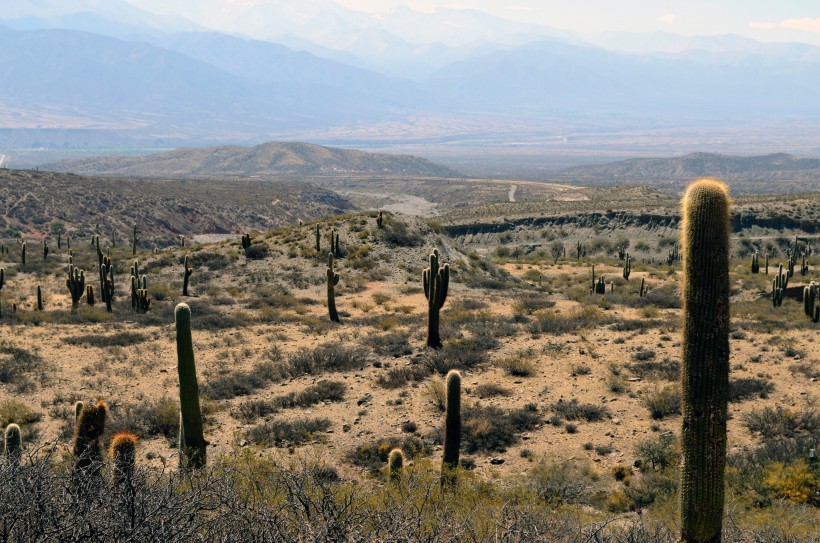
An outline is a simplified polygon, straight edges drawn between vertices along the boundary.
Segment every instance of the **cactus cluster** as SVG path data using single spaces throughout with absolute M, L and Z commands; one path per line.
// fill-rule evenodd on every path
M 422 278 L 425 297 L 428 301 L 428 315 L 427 346 L 436 349 L 442 347 L 439 331 L 439 320 L 440 310 L 444 305 L 448 293 L 450 269 L 449 264 L 439 267 L 439 251 L 435 248 L 429 257 L 429 267 L 423 270 Z
M 759 256 L 758 252 L 756 252 L 752 255 L 751 272 L 754 274 L 758 274 L 760 270 L 759 260 Z
M 338 273 L 333 270 L 333 262 L 334 258 L 332 253 L 328 253 L 328 266 L 326 271 L 327 291 L 327 304 L 329 313 L 329 317 L 332 322 L 340 322 L 335 303 L 335 286 L 338 284 L 340 277 Z
M 180 403 L 180 431 L 179 440 L 180 468 L 185 469 L 200 468 L 205 466 L 207 453 L 207 443 L 204 438 L 196 371 L 191 332 L 191 310 L 187 304 L 177 304 L 175 311 L 176 340 L 177 350 Z
M 724 504 L 729 360 L 729 262 L 730 202 L 726 186 L 714 180 L 700 180 L 689 186 L 683 200 L 682 240 L 684 247 L 683 282 L 682 286 L 684 319 L 682 365 L 682 428 L 681 432 L 682 452 L 680 493 L 681 541 L 688 543 L 720 542 Z
M 147 312 L 150 308 L 151 299 L 148 295 L 147 282 L 147 276 L 139 274 L 138 262 L 135 260 L 131 268 L 131 291 L 132 309 L 138 312 Z
M 579 259 L 586 256 L 586 252 L 587 252 L 585 244 L 581 244 L 580 239 L 577 243 L 576 248 L 576 255 L 578 259 Z
M 330 233 L 330 250 L 331 254 L 332 254 L 338 258 L 341 257 L 340 240 L 340 234 L 336 232 L 333 228 Z
M 70 293 L 72 301 L 72 308 L 77 308 L 82 295 L 86 292 L 86 285 L 84 272 L 78 268 L 73 266 L 73 264 L 69 264 L 68 269 L 68 276 L 66 280 L 66 285 Z
M 778 307 L 782 305 L 785 291 L 788 285 L 789 276 L 783 273 L 783 268 L 782 264 L 779 264 L 777 273 L 772 282 L 772 299 L 773 307 Z
M 252 244 L 251 237 L 249 233 L 248 233 L 241 235 L 241 247 L 246 254 L 248 250 Z
M 625 246 L 622 246 L 618 248 L 618 252 L 617 252 L 619 260 L 623 261 L 628 255 L 627 251 Z
M 673 247 L 669 250 L 667 258 L 667 264 L 672 265 L 677 262 L 681 260 L 681 256 L 679 246 L 676 242 Z
M 596 266 L 592 265 L 592 283 L 591 294 L 606 294 L 606 289 L 605 276 L 600 276 L 596 281 L 595 272 L 595 267 Z

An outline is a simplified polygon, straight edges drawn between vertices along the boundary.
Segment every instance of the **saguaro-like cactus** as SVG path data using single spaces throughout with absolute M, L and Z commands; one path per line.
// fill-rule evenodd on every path
M 25 267 L 26 263 L 26 242 L 24 241 L 22 242 L 21 251 L 21 261 L 22 267 Z
M 327 281 L 327 302 L 330 320 L 334 322 L 340 322 L 335 303 L 335 286 L 338 284 L 340 277 L 338 273 L 334 272 L 333 267 L 333 254 L 329 252 L 328 259 L 328 266 L 326 271 Z
M 683 282 L 682 286 L 684 319 L 682 364 L 682 457 L 680 495 L 681 538 L 684 543 L 720 543 L 724 503 L 729 359 L 729 263 L 730 201 L 726 186 L 716 180 L 704 179 L 689 185 L 683 200 L 682 242 L 684 249 Z
M 110 446 L 109 452 L 113 465 L 112 475 L 114 486 L 127 485 L 132 481 L 135 468 L 136 454 L 137 436 L 127 431 L 122 431 L 113 436 Z
M 45 239 L 43 239 L 43 260 L 46 260 L 48 256 L 49 252 L 49 248 Z
M 5 446 L 4 455 L 8 463 L 20 464 L 22 456 L 22 450 L 21 429 L 17 424 L 11 423 L 6 427 L 5 434 Z
M 191 311 L 187 304 L 181 303 L 175 309 L 176 335 L 177 348 L 180 402 L 180 437 L 179 441 L 180 461 L 180 467 L 184 469 L 199 468 L 206 466 L 207 444 L 204 438 L 199 398 L 198 387 L 191 332 Z
M 84 404 L 76 420 L 73 451 L 75 475 L 84 475 L 92 468 L 98 468 L 102 460 L 101 453 L 100 440 L 104 432 L 107 412 L 107 406 L 102 400 L 94 404 Z
M 188 296 L 188 290 L 189 280 L 193 270 L 191 266 L 189 266 L 189 260 L 187 254 L 184 258 L 183 266 L 184 270 L 183 281 L 183 287 L 182 296 Z
M 382 229 L 384 225 L 383 212 L 379 211 L 376 221 L 377 227 L 378 229 Z
M 758 274 L 760 269 L 759 260 L 759 255 L 756 251 L 752 256 L 751 271 L 754 274 Z
M 389 453 L 388 460 L 388 479 L 393 482 L 398 482 L 401 480 L 404 463 L 404 455 L 401 448 L 395 448 Z
M 423 270 L 423 282 L 424 292 L 428 302 L 428 323 L 427 346 L 437 349 L 441 347 L 442 343 L 439 334 L 439 320 L 440 310 L 445 302 L 447 297 L 449 282 L 449 263 L 439 268 L 439 253 L 436 248 L 429 257 L 429 267 Z
M 320 225 L 316 223 L 315 234 L 315 248 L 317 253 L 321 252 L 321 236 Z
M 132 241 L 132 256 L 136 256 L 137 247 L 140 240 L 139 236 L 137 234 L 137 227 L 135 224 L 133 228 Z
M 68 271 L 68 276 L 66 282 L 67 287 L 70 293 L 72 301 L 72 308 L 78 307 L 79 301 L 86 290 L 85 279 L 84 272 L 78 268 L 75 267 L 71 264 L 69 264 Z
M 640 297 L 644 297 L 646 294 L 646 288 L 645 279 L 646 278 L 642 277 L 640 286 L 639 295 Z
M 451 370 L 447 375 L 445 384 L 446 390 L 444 448 L 442 463 L 442 484 L 453 481 L 453 472 L 458 467 L 461 438 L 461 415 L 460 411 L 461 387 L 461 376 L 457 370 Z
M 631 273 L 631 258 L 628 253 L 626 253 L 624 266 L 623 269 L 623 279 L 628 280 Z
M 37 310 L 39 311 L 43 311 L 44 309 L 41 286 L 37 285 L 36 295 L 37 303 Z
M 88 305 L 90 306 L 94 306 L 95 304 L 94 290 L 93 285 L 87 285 L 86 288 L 86 300 Z

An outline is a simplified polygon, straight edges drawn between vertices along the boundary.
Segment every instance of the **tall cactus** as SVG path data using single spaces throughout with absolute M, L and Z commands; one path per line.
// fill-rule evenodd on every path
M 114 273 L 110 258 L 107 258 L 103 265 L 101 273 L 102 287 L 101 291 L 106 307 L 106 311 L 110 313 L 113 311 L 112 306 L 114 291 Z
M 752 256 L 751 271 L 754 274 L 758 274 L 760 269 L 759 260 L 759 255 L 756 251 Z
M 682 390 L 682 457 L 680 495 L 681 538 L 684 543 L 719 543 L 721 535 L 724 502 L 729 358 L 729 264 L 730 200 L 726 186 L 716 180 L 702 179 L 689 186 L 682 202 L 682 243 L 684 247 L 683 283 L 683 308 L 684 312 Z
M 623 269 L 623 279 L 628 280 L 631 273 L 631 258 L 628 253 L 626 253 L 624 266 Z
M 183 266 L 184 270 L 183 279 L 183 286 L 182 295 L 188 297 L 188 290 L 189 280 L 193 270 L 191 266 L 189 266 L 189 259 L 187 255 L 184 258 Z
M 461 414 L 460 409 L 461 401 L 461 374 L 456 370 L 451 370 L 447 375 L 445 384 L 446 390 L 444 444 L 444 449 L 442 461 L 442 484 L 449 482 L 454 482 L 454 470 L 458 467 L 461 438 Z
M 317 253 L 321 253 L 321 238 L 320 225 L 316 223 L 315 232 L 315 249 Z
M 26 243 L 27 242 L 23 241 L 21 247 L 21 263 L 23 268 L 25 268 L 26 262 Z
M 66 280 L 66 284 L 71 296 L 72 302 L 72 308 L 77 308 L 82 295 L 86 292 L 86 288 L 84 272 L 70 264 L 69 263 L 68 272 L 68 277 Z
M 48 256 L 49 252 L 49 248 L 45 239 L 43 239 L 43 260 L 46 260 Z
M 645 278 L 643 277 L 642 276 L 641 281 L 639 293 L 639 297 L 644 297 L 646 294 L 646 289 Z
M 135 256 L 137 251 L 138 244 L 140 240 L 140 238 L 137 234 L 137 225 L 134 225 L 133 229 L 132 240 L 132 256 Z
M 175 311 L 176 335 L 180 400 L 180 439 L 179 443 L 180 461 L 180 467 L 184 469 L 194 469 L 204 467 L 206 463 L 207 449 L 207 443 L 203 435 L 203 428 L 191 331 L 191 310 L 187 304 L 181 303 L 176 306 Z
M 2 289 L 4 285 L 5 279 L 5 275 L 4 268 L 0 268 L 0 319 L 2 316 Z
M 449 263 L 439 268 L 439 253 L 437 249 L 434 249 L 429 258 L 429 267 L 423 270 L 423 282 L 424 292 L 428 302 L 428 319 L 427 346 L 437 349 L 442 347 L 442 343 L 439 335 L 439 320 L 440 310 L 445 302 L 448 293 L 449 281 Z
M 384 225 L 383 212 L 379 211 L 376 222 L 377 226 L 378 229 L 382 229 Z
M 94 306 L 95 304 L 94 288 L 93 285 L 87 285 L 86 288 L 86 300 L 88 305 L 90 306 Z
M 84 404 L 76 420 L 74 436 L 73 454 L 74 460 L 74 475 L 86 475 L 90 470 L 97 471 L 102 460 L 100 442 L 104 432 L 107 412 L 107 405 L 102 400 L 94 404 Z
M 4 455 L 8 463 L 13 464 L 20 464 L 22 457 L 22 448 L 21 429 L 17 424 L 11 423 L 6 427 L 4 436 L 5 440 L 5 444 Z
M 44 309 L 43 299 L 42 294 L 42 290 L 40 285 L 37 285 L 36 296 L 37 310 L 39 311 L 43 311 Z
M 338 273 L 334 272 L 333 267 L 333 253 L 328 253 L 328 266 L 326 271 L 327 283 L 327 302 L 330 320 L 334 322 L 340 322 L 335 303 L 335 286 L 338 284 L 340 277 Z

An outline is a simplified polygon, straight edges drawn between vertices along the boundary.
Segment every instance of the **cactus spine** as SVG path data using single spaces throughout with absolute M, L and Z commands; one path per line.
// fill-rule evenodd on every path
M 79 301 L 86 290 L 85 279 L 84 272 L 78 268 L 74 267 L 73 264 L 69 264 L 68 271 L 68 277 L 66 281 L 66 284 L 71 296 L 72 302 L 72 308 L 77 308 L 79 304 Z
M 681 540 L 686 543 L 716 543 L 720 542 L 724 502 L 729 355 L 729 263 L 730 201 L 726 186 L 716 180 L 704 179 L 689 185 L 683 200 L 682 242 L 684 246 L 683 303 L 684 320 L 682 366 L 682 456 L 680 494 Z
M 203 429 L 191 332 L 191 311 L 187 304 L 177 304 L 175 315 L 180 399 L 180 467 L 184 469 L 194 469 L 204 467 L 206 463 L 207 445 L 203 435 Z
M 102 400 L 94 404 L 84 404 L 76 420 L 73 451 L 75 475 L 81 476 L 87 474 L 90 468 L 96 468 L 91 471 L 97 471 L 102 460 L 100 444 L 100 440 L 104 432 L 107 412 L 107 406 Z
M 439 334 L 439 318 L 440 310 L 445 302 L 448 293 L 449 281 L 449 263 L 439 268 L 439 253 L 437 249 L 434 249 L 429 258 L 429 267 L 423 270 L 423 282 L 424 292 L 428 302 L 428 323 L 427 346 L 437 349 L 441 347 L 442 343 Z
M 335 303 L 335 286 L 338 284 L 340 277 L 338 273 L 334 272 L 333 267 L 333 254 L 329 252 L 328 259 L 328 266 L 326 271 L 327 281 L 327 302 L 330 320 L 334 322 L 340 322 Z
M 388 476 L 389 480 L 395 483 L 399 482 L 402 477 L 402 473 L 405 460 L 403 452 L 401 448 L 395 448 L 389 453 L 388 460 Z
M 135 469 L 137 436 L 127 431 L 123 431 L 118 433 L 113 437 L 110 445 L 109 454 L 112 460 L 113 466 L 113 481 L 115 486 L 128 485 L 132 482 Z
M 8 463 L 13 464 L 20 464 L 22 457 L 22 450 L 21 429 L 17 424 L 11 423 L 6 427 L 5 434 L 5 446 L 4 455 Z
M 189 279 L 192 273 L 192 267 L 189 266 L 189 259 L 187 255 L 184 258 L 183 266 L 184 270 L 183 287 L 182 296 L 189 296 L 188 291 Z
M 447 375 L 445 384 L 446 390 L 444 448 L 442 463 L 442 484 L 455 482 L 454 477 L 454 470 L 458 467 L 461 438 L 461 416 L 460 412 L 461 386 L 461 376 L 457 370 L 451 370 Z

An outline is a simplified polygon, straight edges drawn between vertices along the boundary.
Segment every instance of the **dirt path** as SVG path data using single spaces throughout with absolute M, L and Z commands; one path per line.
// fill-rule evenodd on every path
M 509 201 L 511 202 L 515 202 L 515 194 L 517 190 L 518 186 L 514 184 L 510 186 L 509 195 Z

